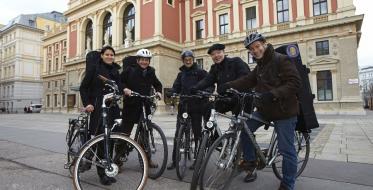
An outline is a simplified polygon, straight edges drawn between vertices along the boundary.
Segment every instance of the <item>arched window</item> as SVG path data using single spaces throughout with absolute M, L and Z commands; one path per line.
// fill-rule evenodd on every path
M 93 40 L 93 24 L 91 20 L 87 23 L 87 24 L 85 32 L 85 49 L 89 49 L 90 47 L 90 50 L 92 50 Z M 88 46 L 89 44 L 89 47 Z
M 109 13 L 108 12 L 103 21 L 103 45 L 112 45 L 112 15 Z M 106 42 L 107 41 L 109 42 Z
M 131 4 L 127 6 L 124 12 L 123 27 L 123 39 L 126 39 L 127 37 L 126 33 L 126 28 L 127 26 L 130 30 L 129 31 L 131 32 L 131 36 L 130 36 L 133 41 L 135 38 L 135 8 L 133 4 Z

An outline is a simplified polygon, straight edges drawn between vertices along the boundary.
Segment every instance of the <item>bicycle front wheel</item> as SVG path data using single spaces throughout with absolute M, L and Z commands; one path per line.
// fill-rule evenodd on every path
M 188 168 L 188 166 L 192 166 L 193 162 L 194 154 L 193 156 L 195 146 L 193 146 L 194 142 L 193 143 L 194 140 L 192 136 L 191 125 L 187 126 L 188 125 L 181 125 L 179 131 L 176 142 L 176 164 L 175 162 L 176 168 L 176 172 L 179 179 L 179 180 L 183 180 L 183 179 L 186 175 Z
M 297 154 L 297 172 L 296 177 L 299 177 L 304 170 L 306 166 L 309 159 L 310 147 L 310 143 L 309 134 L 307 133 L 300 132 L 296 131 L 295 134 L 294 140 L 294 144 Z M 274 143 L 273 150 L 271 150 L 271 153 L 272 157 L 276 157 L 274 161 L 271 166 L 274 173 L 276 177 L 280 180 L 282 180 L 283 176 L 282 169 L 283 160 L 283 156 L 281 154 L 278 149 L 278 140 L 276 139 Z
M 229 186 L 233 178 L 238 172 L 237 167 L 241 154 L 241 150 L 238 145 L 235 150 L 234 145 L 236 141 L 236 133 L 226 133 L 217 139 L 210 148 L 206 156 L 201 169 L 200 174 L 200 189 L 229 189 Z
M 109 154 L 108 159 L 104 153 L 104 133 L 92 139 L 85 144 L 80 151 L 76 159 L 74 168 L 73 183 L 76 189 L 80 190 L 87 189 L 91 189 L 99 187 L 106 189 L 143 189 L 145 185 L 148 173 L 148 163 L 145 152 L 142 149 L 136 142 L 120 133 L 111 133 L 108 142 Z M 101 185 L 99 175 L 101 176 L 105 175 L 111 179 L 115 179 L 116 182 L 111 182 L 111 186 L 105 186 Z M 124 143 L 127 148 L 133 149 L 130 154 L 128 150 L 124 155 L 122 150 L 117 150 L 117 145 L 123 145 Z M 117 151 L 121 158 L 122 159 L 113 159 L 117 157 Z M 138 161 L 138 155 L 141 155 L 141 162 Z
M 195 164 L 194 170 L 191 183 L 191 190 L 195 190 L 200 182 L 199 183 L 200 170 L 201 166 L 206 155 L 209 147 L 208 146 L 209 142 L 208 142 L 210 137 L 209 132 L 207 132 L 203 135 L 202 139 L 201 144 L 200 143 L 198 154 L 196 159 Z

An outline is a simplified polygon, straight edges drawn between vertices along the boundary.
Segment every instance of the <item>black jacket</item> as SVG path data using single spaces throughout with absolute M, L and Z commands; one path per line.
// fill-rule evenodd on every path
M 179 68 L 180 72 L 179 72 L 175 81 L 174 82 L 171 92 L 185 95 L 189 95 L 191 94 L 190 89 L 200 81 L 206 77 L 207 76 L 207 72 L 205 70 L 198 68 L 198 66 L 194 63 L 192 67 L 188 68 L 185 66 L 183 66 Z M 188 111 L 193 112 L 202 112 L 201 105 L 203 105 L 208 102 L 206 100 L 196 99 L 188 99 L 188 102 L 193 102 L 193 104 L 189 104 Z M 205 89 L 201 89 L 209 92 L 213 92 L 215 87 L 212 85 Z M 181 99 L 182 102 L 185 99 Z
M 103 95 L 109 92 L 109 89 L 105 88 L 104 83 L 96 76 L 101 75 L 107 78 L 115 81 L 119 88 L 119 92 L 123 92 L 123 87 L 120 80 L 120 75 L 118 69 L 120 69 L 120 66 L 116 64 L 110 65 L 103 63 L 101 59 L 96 66 L 88 67 L 86 71 L 85 77 L 83 79 L 80 86 L 80 93 L 83 105 L 85 107 L 90 104 L 94 106 L 94 110 L 90 117 L 90 130 L 91 134 L 100 134 L 104 129 L 96 127 L 100 124 L 100 117 Z M 119 111 L 120 111 L 118 107 L 112 107 L 109 111 L 109 125 L 111 125 L 113 120 L 120 117 Z
M 213 64 L 211 67 L 209 72 L 207 76 L 195 86 L 196 89 L 201 90 L 213 85 L 216 83 L 218 88 L 219 90 L 219 86 L 227 82 L 235 80 L 243 76 L 247 75 L 250 71 L 249 67 L 248 66 L 241 58 L 237 57 L 232 58 L 226 57 L 225 57 L 223 61 L 219 64 Z
M 131 66 L 126 68 L 121 74 L 121 79 L 123 86 L 123 88 L 127 88 L 135 92 L 137 92 L 143 95 L 150 95 L 152 87 L 158 92 L 162 92 L 162 85 L 155 73 L 155 69 L 154 68 L 149 66 L 148 68 L 144 70 L 140 66 L 136 65 L 137 66 Z M 136 97 L 125 97 L 123 104 L 124 107 L 132 106 L 141 105 L 141 104 L 140 100 Z

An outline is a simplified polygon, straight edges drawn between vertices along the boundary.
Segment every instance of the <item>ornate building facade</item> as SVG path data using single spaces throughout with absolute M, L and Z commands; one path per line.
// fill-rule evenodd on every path
M 316 96 L 315 107 L 318 113 L 351 114 L 363 114 L 362 103 L 359 91 L 358 76 L 357 50 L 361 34 L 361 27 L 363 20 L 363 15 L 356 15 L 353 0 L 180 0 L 108 0 L 104 1 L 92 0 L 70 0 L 68 10 L 64 13 L 68 20 L 67 33 L 67 41 L 68 45 L 66 69 L 66 91 L 69 110 L 77 110 L 81 105 L 79 94 L 77 90 L 84 75 L 85 65 L 84 58 L 87 51 L 99 49 L 106 44 L 112 45 L 117 51 L 116 61 L 120 62 L 124 56 L 133 55 L 139 48 L 148 48 L 155 54 L 150 64 L 156 68 L 157 74 L 163 83 L 165 88 L 170 88 L 181 64 L 179 56 L 182 49 L 190 49 L 195 51 L 197 63 L 206 70 L 210 68 L 212 61 L 207 53 L 207 49 L 211 44 L 219 42 L 225 44 L 227 56 L 237 56 L 247 61 L 251 68 L 255 67 L 255 63 L 242 45 L 243 38 L 253 32 L 260 32 L 267 36 L 269 42 L 276 47 L 284 44 L 297 43 L 302 57 L 303 64 L 310 68 L 311 72 L 309 76 L 313 92 Z

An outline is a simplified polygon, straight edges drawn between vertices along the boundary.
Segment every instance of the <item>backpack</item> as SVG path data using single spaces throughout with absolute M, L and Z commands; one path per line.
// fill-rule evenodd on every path
M 136 66 L 137 62 L 137 56 L 128 56 L 124 57 L 122 61 L 123 65 L 122 67 L 123 69 L 124 70 L 128 69 L 127 68 Z
M 86 71 L 89 70 L 94 67 L 96 69 L 99 64 L 100 60 L 100 52 L 96 51 L 91 51 L 87 53 L 86 58 Z
M 308 74 L 310 73 L 310 69 L 303 65 L 302 62 L 300 52 L 297 44 L 290 44 L 284 45 L 279 47 L 274 50 L 277 52 L 283 54 L 287 56 L 291 62 L 295 64 L 301 78 L 301 82 L 302 86 L 297 93 L 299 104 L 299 108 L 300 112 L 298 116 L 298 120 L 296 128 L 297 131 L 306 132 L 310 132 L 311 129 L 318 128 L 319 126 L 314 108 L 313 103 L 315 96 L 312 92 L 309 80 Z M 275 56 L 276 61 L 275 66 L 279 65 L 279 56 Z M 278 67 L 276 67 L 277 72 L 278 74 Z

